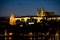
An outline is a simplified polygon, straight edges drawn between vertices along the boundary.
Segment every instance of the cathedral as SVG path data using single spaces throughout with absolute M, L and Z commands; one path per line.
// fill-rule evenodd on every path
M 42 7 L 39 11 L 38 9 L 35 16 L 27 16 L 15 17 L 12 13 L 10 16 L 9 23 L 12 25 L 16 24 L 16 22 L 15 24 L 16 20 L 20 20 L 21 22 L 22 18 L 26 23 L 27 21 L 27 20 L 32 18 L 37 20 L 37 22 L 41 22 L 39 21 L 44 18 L 45 20 L 47 16 L 48 19 L 46 20 L 51 20 L 52 19 L 56 20 L 56 19 L 60 20 L 60 17 L 58 17 L 53 13 L 55 12 L 45 12 L 43 8 Z

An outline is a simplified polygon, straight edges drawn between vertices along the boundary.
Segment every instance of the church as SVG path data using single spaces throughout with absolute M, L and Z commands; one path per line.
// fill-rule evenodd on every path
M 40 22 L 41 19 L 51 20 L 52 19 L 57 20 L 55 19 L 60 20 L 60 16 L 54 14 L 54 12 L 45 12 L 43 8 L 39 9 L 41 10 L 37 10 L 36 15 L 30 16 L 25 16 L 15 17 L 12 13 L 10 16 L 9 20 L 9 24 L 13 25 L 17 24 L 15 23 L 17 19 L 18 20 L 22 21 L 23 20 L 25 22 L 27 22 L 28 18 L 30 20 L 32 18 L 35 20 L 37 20 L 37 22 Z

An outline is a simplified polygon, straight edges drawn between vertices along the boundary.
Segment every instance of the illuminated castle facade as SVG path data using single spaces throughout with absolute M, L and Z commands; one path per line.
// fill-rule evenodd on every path
M 12 14 L 11 13 L 9 22 L 11 25 L 15 25 L 16 23 L 15 24 L 16 20 L 18 20 L 22 21 L 22 18 L 26 23 L 28 19 L 32 19 L 30 18 L 33 17 L 32 18 L 37 20 L 37 22 L 41 22 L 39 21 L 44 18 L 45 19 L 47 18 L 45 16 L 49 17 L 48 16 L 54 16 L 52 17 L 51 17 L 46 20 L 51 20 L 52 19 L 56 20 L 56 18 L 57 17 L 53 17 L 55 16 L 54 12 L 45 12 L 43 8 L 39 9 L 41 10 L 37 10 L 36 16 L 30 16 L 26 16 L 16 17 Z M 57 18 L 59 21 L 60 19 L 60 17 Z

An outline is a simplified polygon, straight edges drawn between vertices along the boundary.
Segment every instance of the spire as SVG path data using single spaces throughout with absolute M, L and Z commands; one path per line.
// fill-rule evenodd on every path
M 45 16 L 44 8 L 41 8 L 39 11 L 37 8 L 37 16 Z
M 40 12 L 40 16 L 45 16 L 44 9 L 45 8 L 41 8 Z
M 41 8 L 41 13 L 44 13 L 44 8 Z
M 39 11 L 37 7 L 37 11 L 36 15 L 39 16 Z

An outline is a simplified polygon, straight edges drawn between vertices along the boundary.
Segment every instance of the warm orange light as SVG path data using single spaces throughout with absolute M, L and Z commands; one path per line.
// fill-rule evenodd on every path
M 10 19 L 10 24 L 13 25 L 15 24 L 15 19 L 13 14 L 11 14 Z
M 9 33 L 10 36 L 14 34 L 13 33 Z
M 32 36 L 32 32 L 30 32 L 29 35 Z
M 9 37 L 9 40 L 13 39 L 10 37 Z
M 5 30 L 5 32 L 4 36 L 5 36 L 9 35 L 7 34 L 7 30 Z

